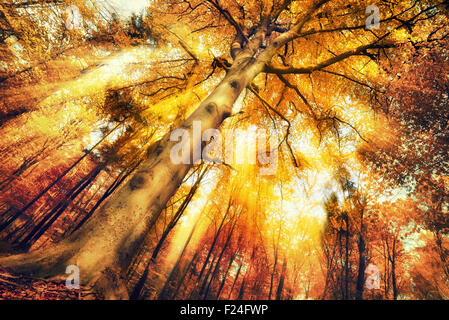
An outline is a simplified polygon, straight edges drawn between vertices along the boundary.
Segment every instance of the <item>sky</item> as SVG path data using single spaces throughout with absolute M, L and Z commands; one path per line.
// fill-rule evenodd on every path
M 148 4 L 151 1 L 147 0 L 103 0 L 113 6 L 118 12 L 125 16 L 130 16 L 133 12 L 138 13 L 142 11 Z

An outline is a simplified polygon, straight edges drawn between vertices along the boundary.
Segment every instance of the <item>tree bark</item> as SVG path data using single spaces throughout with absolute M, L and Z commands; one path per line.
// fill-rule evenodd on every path
M 366 246 L 364 236 L 364 225 L 363 221 L 364 217 L 364 210 L 362 207 L 360 218 L 361 218 L 359 239 L 358 243 L 359 259 L 358 271 L 356 287 L 356 300 L 363 300 L 364 280 L 364 275 L 366 262 L 365 259 L 365 254 Z
M 108 299 L 127 299 L 128 295 L 123 284 L 123 273 L 127 268 L 145 237 L 158 218 L 165 205 L 177 190 L 186 174 L 198 159 L 185 159 L 188 164 L 174 164 L 170 158 L 171 149 L 179 142 L 169 140 L 171 135 L 167 134 L 156 147 L 154 151 L 127 183 L 103 205 L 97 213 L 78 230 L 53 248 L 42 251 L 18 255 L 0 259 L 0 265 L 18 273 L 26 273 L 34 276 L 49 278 L 64 275 L 67 265 L 76 265 L 80 268 L 81 284 L 92 284 L 97 291 Z M 193 137 L 193 121 L 200 121 L 202 131 L 218 128 L 225 119 L 231 115 L 233 105 L 241 93 L 264 68 L 268 57 L 271 58 L 276 50 L 271 50 L 269 55 L 262 55 L 263 59 L 254 57 L 263 39 L 259 35 L 254 42 L 248 44 L 248 48 L 239 53 L 232 66 L 223 80 L 181 126 Z M 190 154 L 195 150 L 201 150 L 202 142 L 194 140 L 189 146 Z
M 99 165 L 92 170 L 88 175 L 88 176 L 79 181 L 77 185 L 71 189 L 68 193 L 54 208 L 49 211 L 24 239 L 20 241 L 19 246 L 24 249 L 28 250 L 53 224 L 61 215 L 65 210 L 71 203 L 83 190 L 89 186 L 100 173 L 103 169 L 106 163 Z
M 204 263 L 198 277 L 197 281 L 200 282 L 207 266 L 210 258 L 220 235 L 226 219 L 230 210 L 231 202 L 231 198 L 228 203 L 228 207 L 227 208 L 224 216 L 217 231 L 214 236 L 214 238 L 210 247 Z
M 220 265 L 223 255 L 227 248 L 230 241 L 236 225 L 237 221 L 237 219 L 233 224 L 229 232 L 225 242 L 216 262 L 211 277 L 204 293 L 203 299 L 206 300 L 208 297 L 209 293 L 212 283 L 216 276 L 219 270 Z
M 235 258 L 237 254 L 237 253 L 231 255 L 229 263 L 225 272 L 216 296 L 216 300 L 219 300 L 220 296 L 226 282 L 227 278 L 228 275 Z
M 163 287 L 160 292 L 158 296 L 158 300 L 162 300 L 168 297 L 168 293 L 170 284 L 175 274 L 178 269 L 183 257 L 195 231 L 199 220 L 197 220 L 191 231 L 177 260 L 166 280 Z
M 396 238 L 393 239 L 392 256 L 391 262 L 392 278 L 393 298 L 395 300 L 397 300 L 398 292 L 396 274 Z
M 57 179 L 56 179 L 36 196 L 27 204 L 21 209 L 14 212 L 13 216 L 8 219 L 0 225 L 0 232 L 6 228 L 11 224 L 25 212 L 29 209 L 50 190 L 57 184 L 73 169 L 80 163 L 89 155 L 113 132 L 123 124 L 120 123 L 106 134 L 91 148 L 86 152 L 79 158 L 69 167 L 60 174 Z
M 238 280 L 241 272 L 241 269 L 243 265 L 243 263 L 240 263 L 238 270 L 232 285 L 229 292 L 228 299 L 229 300 L 230 300 L 232 293 L 236 283 L 237 283 Z
M 276 293 L 276 300 L 281 300 L 282 298 L 282 293 L 284 285 L 286 274 L 287 265 L 287 261 L 284 256 L 283 267 L 282 265 L 282 270 Z
M 132 292 L 129 298 L 133 300 L 139 299 L 140 295 L 145 283 L 149 273 L 150 266 L 155 262 L 164 242 L 173 228 L 174 228 L 186 209 L 194 195 L 195 195 L 200 183 L 208 169 L 206 168 L 201 174 L 193 186 L 173 217 L 170 222 L 166 229 L 163 233 L 154 250 L 146 266 L 143 274 L 139 279 Z
M 172 298 L 172 300 L 175 300 L 178 294 L 181 287 L 184 283 L 187 275 L 191 269 L 198 256 L 198 252 L 196 252 L 192 258 L 190 262 L 185 269 L 183 274 L 180 280 L 179 281 L 177 286 L 174 291 Z

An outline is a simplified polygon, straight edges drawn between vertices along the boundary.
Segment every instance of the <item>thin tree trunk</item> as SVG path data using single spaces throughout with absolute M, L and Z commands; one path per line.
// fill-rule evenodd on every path
M 268 300 L 271 300 L 274 282 L 274 277 L 276 272 L 278 260 L 278 254 L 280 235 L 281 229 L 279 226 L 278 238 L 277 243 L 274 249 L 274 262 L 273 267 L 270 278 L 270 287 L 268 296 Z
M 345 220 L 346 224 L 345 241 L 345 295 L 344 299 L 349 299 L 349 226 L 348 217 L 347 215 Z
M 272 271 L 270 277 L 270 287 L 268 296 L 268 300 L 271 300 L 272 293 L 274 281 L 274 276 L 276 272 L 277 264 L 278 261 L 277 257 L 277 253 L 276 253 Z
M 218 239 L 220 235 L 226 219 L 230 210 L 231 202 L 231 198 L 228 202 L 228 206 L 218 229 L 215 235 L 211 245 L 210 247 L 204 263 L 198 277 L 198 281 L 200 281 L 201 280 L 207 265 L 214 249 Z
M 208 269 L 200 286 L 199 287 L 198 295 L 197 299 L 199 300 L 203 294 L 205 289 L 205 287 L 209 280 L 212 273 L 213 268 L 215 264 L 218 259 L 218 256 L 213 255 L 212 258 L 212 260 Z
M 90 149 L 61 174 L 60 174 L 56 180 L 55 180 L 43 190 L 21 209 L 16 212 L 12 217 L 5 222 L 0 225 L 0 231 L 4 230 L 7 227 L 18 218 L 26 211 L 30 208 L 43 196 L 59 182 L 73 169 L 83 160 L 94 150 L 113 132 L 123 124 L 119 124 L 105 135 Z
M 32 245 L 35 242 L 47 231 L 60 216 L 75 198 L 86 188 L 87 188 L 103 169 L 106 164 L 101 164 L 96 167 L 87 177 L 83 179 L 73 188 L 68 193 L 65 199 L 61 200 L 53 209 L 48 212 L 26 237 L 19 243 L 19 247 L 28 250 Z
M 228 275 L 233 262 L 237 254 L 237 251 L 236 253 L 231 255 L 229 264 L 228 265 L 226 271 L 224 275 L 221 283 L 216 296 L 216 300 L 219 300 L 220 296 L 226 282 L 227 278 Z
M 7 188 L 12 182 L 18 178 L 26 171 L 31 167 L 38 163 L 38 158 L 41 152 L 42 153 L 46 149 L 42 149 L 37 152 L 34 156 L 24 159 L 21 165 L 13 172 L 6 178 L 0 182 L 0 191 L 1 191 Z
M 165 298 L 168 292 L 168 288 L 172 280 L 175 273 L 178 269 L 181 261 L 184 255 L 189 244 L 196 229 L 199 219 L 198 219 L 192 229 L 187 240 L 186 241 L 184 246 L 177 260 L 165 282 L 163 287 L 161 291 L 158 296 L 158 300 L 166 299 Z
M 71 232 L 71 234 L 72 234 L 76 231 L 88 221 L 105 200 L 110 196 L 111 196 L 114 191 L 118 189 L 123 182 L 132 174 L 143 161 L 144 160 L 140 160 L 137 164 L 132 167 L 127 171 L 123 171 L 124 175 L 119 175 L 110 186 L 89 212 L 78 224 Z
M 281 275 L 276 293 L 276 300 L 281 300 L 282 296 L 282 292 L 283 290 L 286 273 L 287 265 L 287 261 L 284 256 L 284 258 Z
M 364 216 L 364 211 L 363 207 L 361 212 L 360 219 L 361 217 L 360 227 L 360 231 L 358 244 L 359 258 L 358 273 L 357 277 L 356 290 L 356 300 L 363 300 L 364 281 L 365 263 L 366 265 L 365 256 L 365 251 L 364 226 L 363 220 Z
M 179 220 L 182 216 L 186 209 L 196 192 L 204 176 L 208 169 L 207 168 L 203 170 L 200 176 L 190 190 L 187 196 L 184 200 L 171 220 L 169 224 L 166 229 L 163 233 L 154 250 L 145 268 L 144 272 L 141 277 L 140 277 L 131 294 L 129 299 L 138 299 L 140 296 L 148 275 L 150 266 L 155 262 L 162 246 L 171 231 L 176 225 Z
M 187 274 L 191 269 L 198 256 L 198 252 L 196 252 L 190 262 L 185 269 L 185 271 L 182 276 L 176 288 L 172 297 L 172 300 L 175 300 L 178 294 L 181 287 L 184 283 L 185 278 L 187 275 Z
M 242 282 L 239 292 L 237 299 L 238 300 L 243 300 L 243 298 L 245 294 L 245 286 L 246 276 L 245 276 L 242 281 Z
M 218 258 L 211 276 L 211 278 L 204 293 L 203 299 L 207 299 L 211 285 L 219 269 L 220 263 L 224 253 L 225 252 L 232 237 L 233 232 L 237 222 L 237 219 L 233 224 L 227 238 L 225 242 Z
M 236 284 L 241 272 L 241 269 L 243 264 L 242 262 L 239 266 L 238 270 L 232 285 L 230 289 L 230 291 L 228 297 L 228 301 L 231 297 L 232 293 L 235 286 L 235 284 Z
M 391 264 L 392 272 L 392 280 L 393 298 L 395 300 L 397 300 L 398 292 L 396 274 L 396 238 L 393 239 L 392 254 Z
M 165 241 L 169 234 L 172 230 L 177 224 L 179 220 L 183 215 L 186 209 L 190 203 L 197 191 L 204 176 L 208 170 L 208 168 L 205 168 L 190 190 L 187 196 L 183 201 L 173 218 L 171 220 L 165 231 L 164 231 L 153 252 L 151 259 L 155 261 Z

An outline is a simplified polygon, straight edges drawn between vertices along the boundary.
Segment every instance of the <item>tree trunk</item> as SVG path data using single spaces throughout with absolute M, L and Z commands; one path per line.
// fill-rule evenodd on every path
M 205 168 L 198 178 L 195 183 L 189 191 L 189 192 L 178 209 L 176 213 L 171 220 L 167 227 L 164 231 L 153 252 L 151 258 L 151 260 L 155 261 L 164 243 L 171 231 L 177 224 L 180 219 L 183 215 L 188 206 L 195 195 L 199 187 L 201 182 L 208 170 L 208 168 Z
M 363 298 L 364 282 L 364 274 L 366 261 L 365 260 L 365 252 L 366 246 L 364 236 L 364 225 L 363 221 L 364 215 L 364 209 L 362 209 L 360 217 L 361 217 L 360 227 L 360 231 L 358 244 L 359 258 L 359 262 L 357 279 L 356 288 L 356 300 L 362 300 Z
M 19 246 L 24 249 L 28 250 L 33 244 L 36 241 L 46 232 L 61 215 L 71 203 L 83 190 L 89 186 L 92 182 L 100 173 L 103 169 L 106 163 L 99 165 L 92 170 L 88 175 L 88 176 L 79 181 L 77 185 L 71 189 L 68 193 L 54 208 L 49 211 L 24 239 L 20 241 Z
M 108 188 L 102 196 L 97 202 L 76 226 L 70 233 L 70 235 L 75 232 L 90 219 L 95 212 L 108 197 L 129 177 L 129 175 L 133 173 L 136 169 L 142 162 L 140 159 L 137 164 L 127 170 L 122 171 L 119 175 L 114 181 Z
M 185 270 L 180 280 L 179 281 L 177 286 L 174 291 L 172 298 L 172 300 L 175 300 L 178 294 L 181 287 L 184 283 L 186 277 L 189 272 L 190 271 L 198 256 L 198 252 L 196 252 L 192 258 L 190 262 L 185 269 Z
M 398 292 L 396 274 L 396 238 L 393 239 L 392 255 L 391 264 L 392 276 L 392 280 L 393 298 L 395 300 L 397 300 Z
M 222 257 L 227 248 L 230 241 L 236 225 L 237 221 L 237 219 L 232 226 L 230 230 L 226 240 L 220 253 L 214 268 L 210 279 L 206 289 L 204 293 L 203 299 L 206 300 L 209 294 L 210 289 L 213 281 L 218 273 Z
M 130 181 L 126 184 L 104 204 L 98 212 L 78 230 L 53 248 L 27 254 L 22 254 L 0 259 L 0 265 L 18 273 L 25 273 L 35 276 L 48 278 L 64 275 L 67 265 L 75 265 L 79 267 L 81 284 L 93 284 L 96 291 L 111 299 L 128 298 L 123 279 L 123 275 L 146 235 L 154 224 L 168 201 L 174 194 L 197 158 L 192 160 L 190 154 L 196 154 L 201 148 L 202 142 L 194 139 L 189 145 L 190 153 L 184 164 L 174 164 L 170 157 L 171 149 L 179 143 L 171 140 L 168 133 L 156 147 L 154 151 L 138 170 Z M 239 53 L 225 78 L 181 126 L 193 137 L 193 124 L 196 120 L 201 123 L 201 131 L 218 128 L 224 120 L 231 115 L 233 104 L 242 92 L 263 69 L 268 56 L 264 55 L 264 59 L 255 59 L 254 55 L 262 40 L 260 39 L 253 45 Z
M 193 186 L 173 217 L 170 222 L 166 229 L 163 233 L 154 250 L 146 266 L 143 274 L 139 279 L 132 292 L 130 298 L 134 300 L 139 298 L 149 273 L 150 266 L 155 262 L 162 246 L 169 234 L 172 229 L 174 228 L 186 209 L 194 195 L 195 195 L 200 183 L 208 169 L 206 168 L 201 174 Z
M 228 203 L 228 206 L 225 214 L 215 235 L 204 262 L 201 270 L 198 277 L 197 281 L 200 282 L 204 273 L 215 246 L 220 235 L 226 219 L 230 210 L 231 202 L 231 198 Z
M 345 241 L 345 276 L 344 274 L 345 284 L 344 299 L 349 299 L 349 227 L 348 216 L 346 216 L 345 219 L 346 224 Z
M 237 299 L 238 300 L 243 300 L 243 298 L 245 294 L 245 285 L 246 277 L 244 277 L 242 281 L 242 282 L 239 292 Z
M 216 296 L 216 300 L 219 300 L 220 296 L 226 282 L 227 278 L 228 275 L 235 258 L 237 254 L 237 253 L 231 255 L 229 263 L 222 280 Z
M 284 285 L 285 277 L 286 277 L 287 261 L 284 256 L 283 267 L 282 265 L 282 270 L 278 286 L 276 293 L 276 300 L 281 300 L 282 298 L 282 293 Z
M 199 301 L 204 292 L 206 285 L 208 282 L 212 273 L 213 268 L 215 264 L 218 259 L 218 256 L 213 255 L 212 260 L 207 272 L 205 276 L 204 277 L 203 281 L 202 281 L 198 291 L 198 295 L 195 299 Z M 196 293 L 195 290 L 194 293 Z
M 120 123 L 105 135 L 90 149 L 86 152 L 79 158 L 68 168 L 43 190 L 21 209 L 14 212 L 13 216 L 8 219 L 0 225 L 0 232 L 6 228 L 22 215 L 26 211 L 30 208 L 50 190 L 57 184 L 73 169 L 80 163 L 90 154 L 113 132 L 123 124 Z
M 270 278 L 270 287 L 268 296 L 268 300 L 271 300 L 273 288 L 274 282 L 274 277 L 276 273 L 277 263 L 278 262 L 277 253 L 275 255 L 275 260 L 273 266 L 273 267 Z M 277 252 L 277 249 L 276 250 Z
M 168 292 L 171 281 L 172 281 L 175 274 L 178 269 L 184 255 L 189 244 L 196 229 L 199 219 L 198 219 L 192 229 L 176 262 L 173 267 L 165 282 L 163 287 L 160 292 L 158 296 L 158 300 L 162 300 L 166 298 L 168 296 Z
M 229 292 L 228 299 L 229 300 L 230 300 L 233 290 L 239 278 L 241 270 L 243 263 L 240 263 L 238 270 L 232 285 Z

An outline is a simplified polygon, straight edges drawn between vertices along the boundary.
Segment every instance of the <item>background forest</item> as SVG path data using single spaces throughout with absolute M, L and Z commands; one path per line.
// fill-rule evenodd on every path
M 174 299 L 449 299 L 449 2 L 441 0 L 398 1 L 187 0 L 109 1 L 58 0 L 5 0 L 0 3 L 0 293 L 1 299 L 89 299 L 93 298 Z M 175 170 L 165 156 L 171 147 L 167 137 L 173 129 L 187 126 L 193 118 L 226 132 L 237 132 L 230 159 L 200 160 Z M 280 137 L 267 153 L 276 151 L 278 161 L 274 174 L 260 174 L 264 164 L 242 161 L 255 138 L 247 133 L 261 129 L 275 130 Z M 80 266 L 81 289 L 66 289 L 65 268 L 69 265 Z M 366 28 L 367 6 L 378 6 L 381 19 L 378 28 Z M 372 269 L 379 277 L 378 285 L 369 286 Z M 203 109 L 215 105 L 218 116 L 209 116 Z

